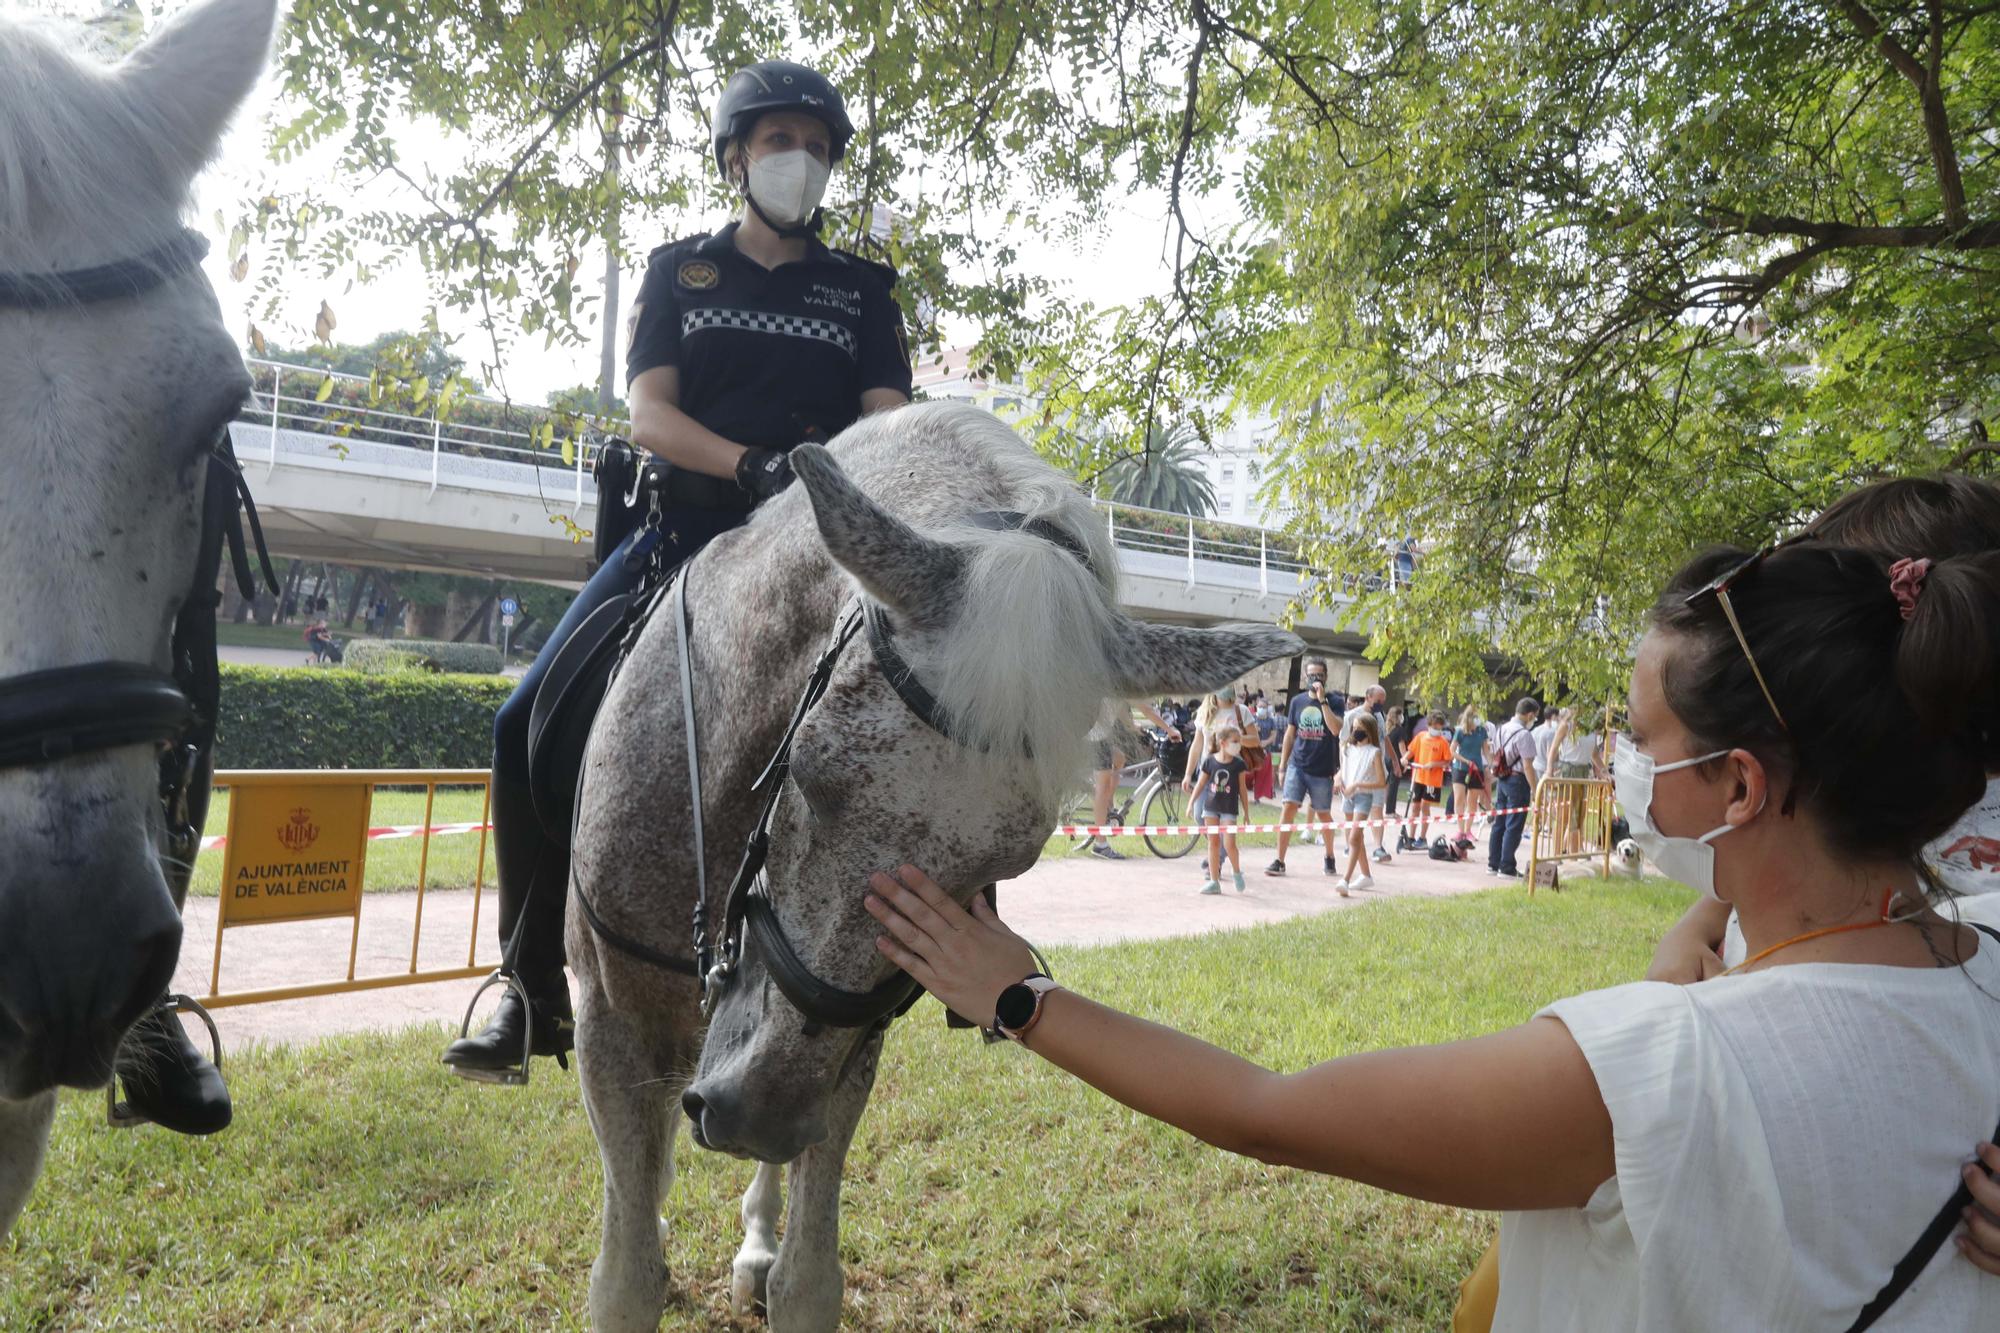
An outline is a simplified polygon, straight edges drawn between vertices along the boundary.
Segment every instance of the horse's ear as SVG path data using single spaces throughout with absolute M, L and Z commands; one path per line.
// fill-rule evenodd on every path
M 1210 629 L 1154 624 L 1119 615 L 1105 653 L 1115 674 L 1109 696 L 1127 698 L 1204 693 L 1235 680 L 1257 665 L 1302 651 L 1305 645 L 1296 635 L 1270 626 L 1230 625 Z
M 875 503 L 846 477 L 827 449 L 813 444 L 801 444 L 790 453 L 793 470 L 811 500 L 815 521 L 831 557 L 862 584 L 865 590 L 913 628 L 940 628 L 953 618 L 964 559 L 953 546 L 924 537 Z
M 191 179 L 216 152 L 228 120 L 260 78 L 270 53 L 281 0 L 211 0 L 180 11 L 118 66 L 118 80 L 154 131 L 162 170 L 184 182 Z

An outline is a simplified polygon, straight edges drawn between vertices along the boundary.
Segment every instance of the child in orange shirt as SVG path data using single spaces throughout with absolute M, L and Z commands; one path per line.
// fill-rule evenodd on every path
M 1442 788 L 1452 753 L 1451 741 L 1445 731 L 1445 718 L 1442 712 L 1432 712 L 1427 719 L 1427 729 L 1412 740 L 1405 756 L 1412 772 L 1411 811 L 1417 825 L 1416 847 L 1427 847 L 1430 810 L 1442 800 Z

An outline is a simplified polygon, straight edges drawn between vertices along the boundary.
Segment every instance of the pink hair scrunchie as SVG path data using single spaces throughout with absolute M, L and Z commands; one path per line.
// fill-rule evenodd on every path
M 1901 609 L 1901 619 L 1907 622 L 1912 619 L 1925 576 L 1934 564 L 1929 558 L 1905 558 L 1897 561 L 1890 567 L 1890 588 Z

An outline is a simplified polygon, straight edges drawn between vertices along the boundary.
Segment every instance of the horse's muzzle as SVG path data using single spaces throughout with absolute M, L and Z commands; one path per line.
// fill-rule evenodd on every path
M 110 1078 L 117 1049 L 128 1027 L 164 994 L 179 956 L 182 924 L 161 887 L 155 911 L 128 910 L 119 918 L 102 920 L 90 934 L 64 929 L 20 930 L 22 913 L 1 913 L 0 933 L 13 937 L 0 943 L 0 1096 L 18 1101 L 55 1086 L 100 1087 Z
M 778 1164 L 789 1162 L 828 1136 L 824 1120 L 817 1118 L 797 1125 L 760 1124 L 760 1117 L 741 1115 L 727 1095 L 714 1091 L 704 1092 L 691 1084 L 682 1094 L 681 1103 L 697 1146 L 740 1158 Z

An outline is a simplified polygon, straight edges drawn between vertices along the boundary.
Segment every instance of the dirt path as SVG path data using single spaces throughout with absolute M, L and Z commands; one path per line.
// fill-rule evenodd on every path
M 1448 895 L 1497 886 L 1478 859 L 1458 864 L 1436 863 L 1413 851 L 1378 869 L 1375 888 L 1341 900 L 1319 868 L 1318 848 L 1295 849 L 1288 878 L 1270 879 L 1261 874 L 1269 850 L 1245 851 L 1247 892 L 1204 897 L 1197 892 L 1203 877 L 1193 857 L 1170 862 L 1147 856 L 1112 863 L 1081 855 L 1049 859 L 999 889 L 1002 914 L 1017 931 L 1043 945 L 1079 945 L 1186 936 L 1356 907 L 1396 897 Z M 305 1041 L 329 1034 L 459 1021 L 477 982 L 456 980 L 230 1008 L 216 1012 L 226 1047 Z M 344 920 L 231 928 L 224 943 L 220 977 L 224 993 L 337 979 L 345 974 L 353 926 Z M 364 901 L 355 972 L 359 977 L 409 971 L 417 894 L 369 894 Z M 425 895 L 419 970 L 464 967 L 472 937 L 473 893 L 439 890 Z M 176 989 L 198 996 L 207 994 L 214 957 L 216 898 L 191 899 Z M 490 968 L 499 959 L 493 924 L 497 902 L 490 888 L 482 901 L 476 964 Z

